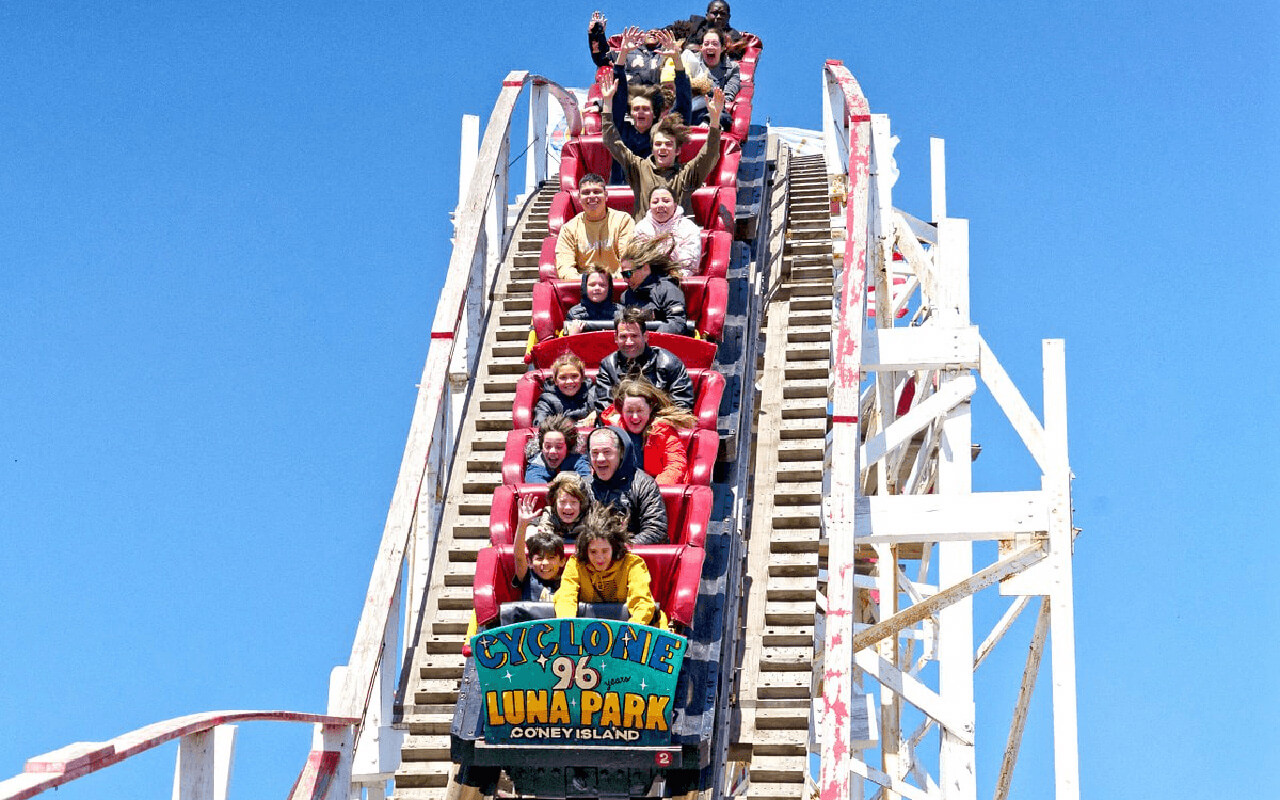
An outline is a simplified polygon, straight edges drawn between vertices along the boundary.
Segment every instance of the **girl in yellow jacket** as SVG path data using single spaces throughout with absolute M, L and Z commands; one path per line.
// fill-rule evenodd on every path
M 597 603 L 625 603 L 630 622 L 669 629 L 667 617 L 658 607 L 651 591 L 651 576 L 643 558 L 628 552 L 625 519 L 602 506 L 594 506 L 588 514 L 584 533 L 580 533 L 575 544 L 575 557 L 566 564 L 554 602 L 556 617 L 577 617 L 578 602 Z

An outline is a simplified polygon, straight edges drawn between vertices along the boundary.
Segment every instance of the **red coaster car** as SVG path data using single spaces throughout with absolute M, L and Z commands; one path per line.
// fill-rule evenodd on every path
M 579 180 L 587 174 L 594 173 L 607 178 L 610 173 L 613 158 L 603 143 L 603 134 L 584 134 L 565 143 L 562 149 L 560 167 L 560 187 L 562 191 L 576 191 Z M 740 145 L 736 139 L 722 135 L 720 143 L 720 158 L 704 182 L 706 186 L 736 188 L 736 180 L 741 154 Z M 709 132 L 703 128 L 690 128 L 689 138 L 681 148 L 677 161 L 682 164 L 694 159 L 706 141 Z
M 692 192 L 692 208 L 683 209 L 705 230 L 722 230 L 732 233 L 736 208 L 736 189 L 729 187 L 704 186 Z M 554 196 L 548 214 L 548 229 L 550 234 L 557 235 L 563 225 L 583 210 L 575 187 L 571 190 L 562 190 Z M 625 186 L 609 186 L 606 190 L 606 207 L 632 214 L 634 209 L 634 196 L 630 188 Z M 551 263 L 554 263 L 554 248 L 551 252 Z
M 598 367 L 602 359 L 616 350 L 613 331 L 599 331 L 564 337 L 558 337 L 539 342 L 526 355 L 525 362 L 531 364 L 533 369 L 546 369 L 563 353 L 572 352 L 579 356 L 588 368 Z M 708 368 L 713 363 L 718 346 L 713 342 L 686 336 L 654 332 L 649 334 L 648 339 L 650 346 L 663 348 L 671 352 L 681 360 L 690 371 L 697 368 Z
M 705 543 L 713 505 L 713 492 L 708 486 L 681 485 L 659 487 L 666 507 L 668 519 L 668 538 L 672 544 L 689 545 L 701 548 Z M 538 508 L 546 507 L 547 484 L 522 484 L 511 486 L 503 484 L 495 490 L 490 519 L 491 543 L 497 545 L 513 543 L 517 514 L 517 497 L 533 497 Z
M 632 552 L 644 559 L 651 577 L 651 591 L 656 602 L 671 622 L 687 627 L 692 624 L 705 554 L 703 548 L 681 545 L 641 545 L 632 547 Z M 519 601 L 518 590 L 511 585 L 514 574 L 514 556 L 510 544 L 484 548 L 478 554 L 473 585 L 477 623 L 482 627 L 498 621 L 501 603 Z M 573 546 L 567 545 L 566 551 L 572 558 Z
M 703 368 L 689 368 L 688 372 L 694 389 L 694 405 L 692 412 L 697 420 L 697 429 L 716 431 L 725 382 L 724 377 L 714 370 Z M 523 374 L 517 383 L 515 399 L 513 405 L 513 428 L 517 430 L 534 428 L 533 419 L 533 408 L 542 391 L 545 380 L 549 378 L 549 374 L 540 369 Z M 612 344 L 611 333 L 602 332 L 594 334 L 582 334 L 553 341 L 566 341 L 571 343 L 576 339 L 589 336 L 596 337 L 607 335 Z M 587 377 L 594 379 L 599 367 L 587 367 Z
M 724 230 L 708 230 L 704 228 L 701 233 L 701 256 L 696 275 L 722 278 L 726 277 L 732 254 L 733 235 Z M 543 281 L 558 279 L 555 251 L 558 235 L 552 234 L 543 240 L 539 257 L 539 278 Z
M 703 339 L 718 341 L 722 333 L 728 300 L 728 284 L 724 277 L 696 276 L 680 279 L 680 288 L 684 294 L 688 336 L 698 335 Z M 565 325 L 565 316 L 569 309 L 581 301 L 581 282 L 573 280 L 546 280 L 533 285 L 532 326 L 538 341 L 552 338 L 563 332 Z M 614 280 L 612 298 L 618 304 L 626 288 L 625 281 Z
M 719 445 L 719 436 L 716 431 L 703 429 L 677 430 L 677 435 L 684 446 L 688 465 L 684 478 L 678 485 L 690 484 L 706 486 L 710 485 Z M 502 467 L 502 483 L 510 485 L 524 484 L 523 476 L 527 465 L 526 455 L 528 444 L 537 436 L 534 428 L 515 429 L 508 434 Z M 588 427 L 579 428 L 579 439 L 583 442 L 593 429 Z

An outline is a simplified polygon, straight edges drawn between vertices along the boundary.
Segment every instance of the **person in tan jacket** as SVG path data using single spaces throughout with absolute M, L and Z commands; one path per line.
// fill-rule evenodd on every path
M 590 267 L 603 266 L 611 275 L 618 271 L 622 252 L 632 240 L 635 222 L 626 212 L 608 208 L 606 204 L 606 184 L 603 177 L 590 172 L 579 180 L 579 200 L 584 210 L 564 225 L 558 234 L 555 253 L 557 274 L 560 279 L 575 280 Z

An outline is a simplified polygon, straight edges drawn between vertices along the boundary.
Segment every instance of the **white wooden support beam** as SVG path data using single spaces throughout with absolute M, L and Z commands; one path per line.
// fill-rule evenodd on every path
M 1042 485 L 1050 498 L 1049 563 L 1051 567 L 1051 591 L 1049 602 L 1052 629 L 1053 727 L 1056 800 L 1079 800 L 1079 776 L 1074 632 L 1073 565 L 1074 531 L 1072 522 L 1071 479 L 1067 441 L 1067 419 L 1065 346 L 1062 339 L 1049 339 L 1042 342 L 1042 356 L 1044 367 L 1044 422 L 1047 456 L 1051 468 L 1044 476 Z
M 400 750 L 405 734 L 393 727 L 395 693 L 398 679 L 399 643 L 397 637 L 402 591 L 398 589 L 394 595 L 372 695 L 355 746 L 352 769 L 352 781 L 357 784 L 368 785 L 383 783 L 393 778 L 400 761 Z
M 1031 599 L 1029 596 L 1022 596 L 1012 603 L 979 648 L 974 659 L 974 667 L 975 671 L 994 649 L 1026 607 Z
M 884 686 L 908 701 L 929 717 L 936 720 L 963 741 L 973 744 L 973 709 L 956 708 L 935 692 L 917 679 L 903 672 L 869 649 L 862 649 L 855 654 L 855 664 L 867 674 L 873 677 Z
M 1043 472 L 1047 472 L 1049 467 L 1045 450 L 1044 429 L 985 340 L 980 337 L 978 343 L 980 359 L 979 374 L 999 406 Z
M 933 145 L 933 180 L 934 214 L 940 242 L 935 249 L 935 265 L 937 269 L 937 292 L 929 325 L 947 328 L 970 326 L 969 305 L 969 244 L 967 220 L 946 217 L 940 140 Z M 938 612 L 938 661 L 939 693 L 955 707 L 967 709 L 973 706 L 973 603 L 968 595 Z M 937 494 L 950 497 L 968 496 L 972 491 L 971 458 L 971 411 L 967 401 L 954 408 L 943 422 L 938 457 Z M 942 731 L 939 762 L 939 784 L 945 800 L 976 800 L 975 747 L 946 730 Z M 973 572 L 973 549 L 971 541 L 941 541 L 939 547 L 938 586 L 957 585 Z M 947 370 L 940 376 L 943 384 L 958 377 L 959 371 Z
M 912 229 L 901 218 L 895 222 L 895 245 L 904 257 L 908 265 L 921 284 L 922 290 L 922 305 L 933 308 L 939 295 L 937 269 L 933 255 L 925 251 Z
M 965 542 L 1011 538 L 1018 533 L 1035 534 L 1045 532 L 1048 526 L 1048 499 L 1042 491 L 1022 491 L 973 493 L 964 495 L 897 495 L 885 497 L 859 497 L 856 508 L 860 543 L 871 544 L 884 543 Z
M 859 449 L 859 392 L 868 264 L 870 117 L 866 99 L 856 81 L 843 66 L 829 61 L 823 73 L 826 82 L 824 131 L 833 134 L 841 125 L 847 130 L 849 190 L 845 209 L 846 239 L 839 294 L 839 318 L 832 337 L 831 469 L 824 471 L 824 488 L 830 488 L 824 497 L 823 524 L 829 538 L 828 558 L 829 566 L 821 709 L 821 762 L 818 795 L 821 800 L 848 800 L 855 791 L 850 774 L 850 716 L 853 703 L 853 654 L 850 643 L 856 596 L 853 586 L 855 546 L 859 533 L 854 509 L 860 488 Z M 827 128 L 835 112 L 839 114 L 840 125 Z M 828 136 L 828 157 L 834 137 Z M 840 168 L 828 160 L 828 170 Z
M 971 369 L 980 367 L 980 336 L 977 327 L 945 328 L 934 326 L 922 326 L 869 330 L 865 339 L 864 370 L 912 370 Z
M 883 787 L 891 789 L 908 800 L 938 800 L 938 796 L 924 791 L 910 784 L 892 777 L 881 771 L 867 765 L 860 759 L 850 759 L 849 768 L 852 774 L 864 779 L 869 780 Z
M 845 112 L 845 98 L 838 80 L 828 71 L 824 69 L 822 80 L 824 158 L 828 173 L 837 174 L 845 174 L 849 158 L 849 129 Z
M 994 800 L 1007 800 L 1014 769 L 1017 761 L 1030 703 L 1037 679 L 1045 642 L 1049 627 L 1049 607 L 1047 603 L 1042 602 L 1036 625 L 1031 642 L 1017 702 L 1014 711 L 1001 768 L 998 777 L 994 796 Z
M 223 725 L 210 729 L 204 730 L 181 737 L 179 747 L 172 794 L 173 800 L 226 800 L 234 757 L 234 749 L 237 725 Z
M 1006 576 L 1046 558 L 1047 553 L 1042 546 L 1033 546 L 1004 558 L 918 604 L 907 607 L 887 620 L 883 620 L 854 635 L 849 643 L 855 652 L 871 646 L 886 636 L 893 636 L 899 632 L 995 583 Z
M 926 242 L 932 245 L 937 243 L 937 229 L 935 224 L 922 221 L 909 213 L 895 208 L 894 211 L 914 236 L 918 242 Z
M 464 115 L 461 123 L 458 199 L 458 203 L 453 215 L 455 231 L 460 223 L 460 217 L 475 170 L 479 150 L 480 134 L 480 118 L 476 115 Z
M 931 201 L 932 219 L 935 225 L 947 217 L 946 190 L 945 143 L 942 138 L 930 137 Z
M 899 655 L 899 637 L 889 636 L 877 643 L 879 655 L 869 650 L 854 654 L 854 663 L 881 683 L 880 701 L 881 737 L 881 769 L 890 776 L 898 777 L 902 775 L 903 756 L 900 739 L 901 731 L 901 697 L 903 690 L 901 679 L 895 682 L 889 672 L 896 672 Z M 898 570 L 895 548 L 887 545 L 877 545 L 876 575 L 879 598 L 879 619 L 891 618 L 897 611 L 898 588 L 897 583 Z M 875 669 L 870 671 L 861 662 L 864 653 Z M 885 800 L 898 800 L 899 794 L 888 792 Z M 879 669 L 882 664 L 886 669 Z
M 546 82 L 534 81 L 529 100 L 529 112 L 527 134 L 526 163 L 526 178 L 525 193 L 532 194 L 547 176 L 547 139 L 549 91 Z
M 314 726 L 312 746 L 306 765 L 288 800 L 351 800 L 353 793 L 360 790 L 353 783 L 353 764 L 355 744 L 354 726 L 325 724 L 321 723 Z M 350 668 L 341 666 L 333 669 L 330 676 L 329 708 L 341 707 L 346 701 L 345 694 L 348 690 Z
M 907 479 L 900 491 L 905 495 L 914 495 L 926 493 L 930 486 L 936 466 L 936 462 L 933 456 L 936 445 L 938 426 L 934 424 L 927 429 L 922 443 L 916 454 Z
M 976 389 L 976 381 L 968 374 L 944 384 L 941 390 L 913 408 L 901 418 L 895 421 L 887 428 L 869 439 L 861 446 L 860 461 L 864 472 L 888 453 L 908 443 L 915 434 L 932 424 L 934 420 L 948 413 L 958 405 L 968 400 Z

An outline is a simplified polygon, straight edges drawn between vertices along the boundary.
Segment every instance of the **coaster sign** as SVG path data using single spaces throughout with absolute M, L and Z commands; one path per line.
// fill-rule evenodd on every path
M 535 741 L 543 745 L 660 745 L 669 743 L 676 681 L 687 647 L 687 639 L 658 628 L 610 620 L 568 618 L 525 622 L 484 631 L 471 640 L 483 701 L 486 742 L 511 744 Z

